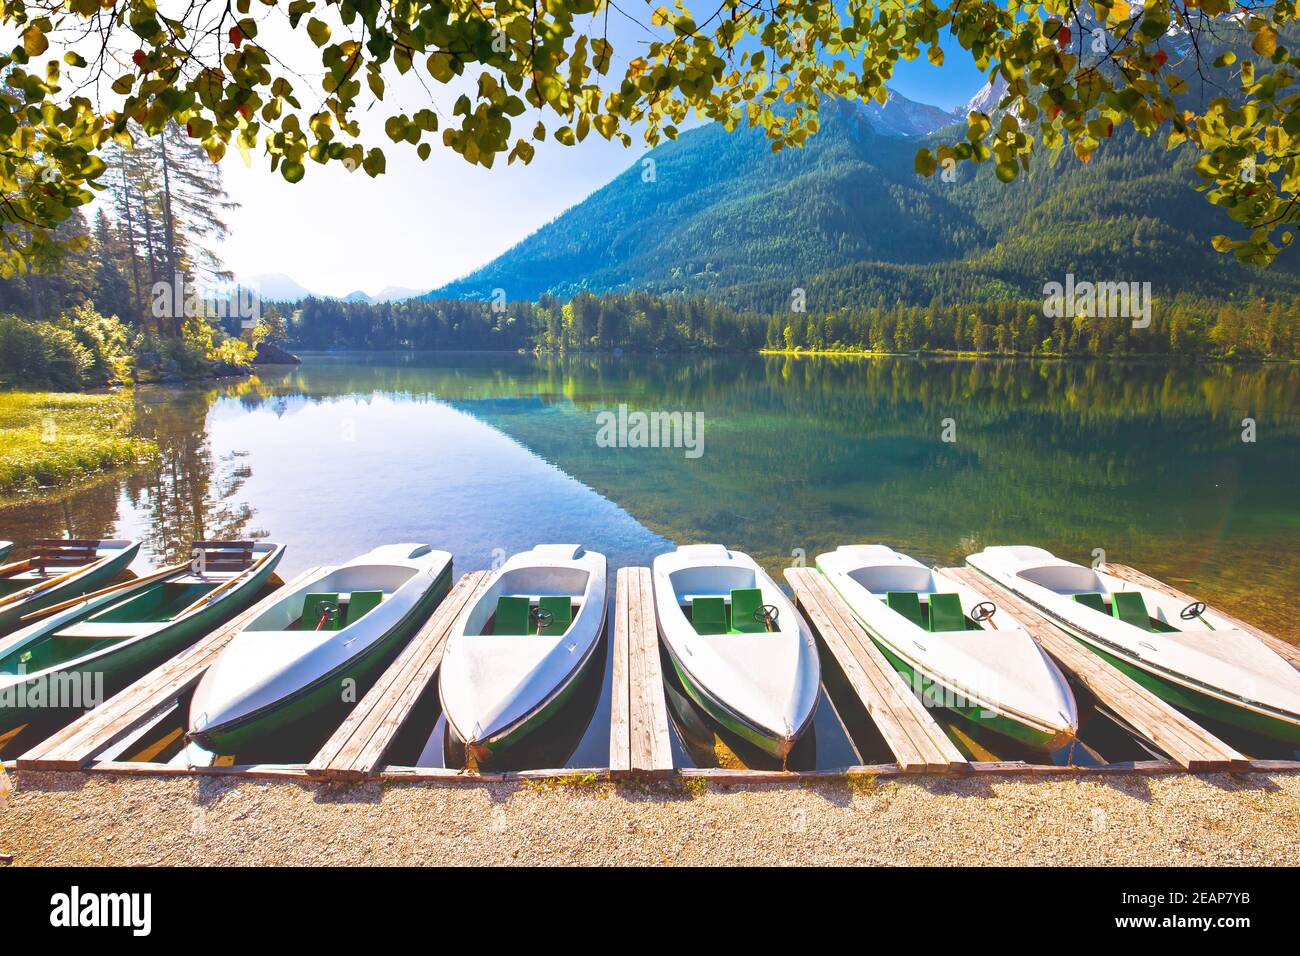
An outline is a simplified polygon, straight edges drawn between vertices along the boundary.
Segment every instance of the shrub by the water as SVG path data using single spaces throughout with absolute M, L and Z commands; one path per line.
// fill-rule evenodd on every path
M 128 328 L 115 317 L 103 317 L 87 304 L 66 309 L 54 322 L 31 321 L 10 315 L 0 317 L 0 382 L 11 384 L 27 384 L 73 389 L 122 381 L 129 371 Z

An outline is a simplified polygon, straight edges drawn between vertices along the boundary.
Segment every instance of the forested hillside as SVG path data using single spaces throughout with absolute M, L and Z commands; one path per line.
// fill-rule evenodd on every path
M 1219 355 L 1300 357 L 1300 298 L 1223 302 L 1185 294 L 1154 302 L 1150 328 L 1134 329 L 1128 319 L 1045 318 L 1041 300 L 881 306 L 802 313 L 740 312 L 702 297 L 660 297 L 645 293 L 609 293 L 599 296 L 583 292 L 566 301 L 547 295 L 534 304 L 523 300 L 495 310 L 487 303 L 462 300 L 420 300 L 372 305 L 320 299 L 306 299 L 288 319 L 286 335 L 297 349 L 650 350 L 654 351 L 787 349 L 894 352 L 941 350 L 1053 356 L 1086 355 Z
M 1067 153 L 1040 163 L 1010 185 L 998 182 L 990 165 L 957 167 L 954 179 L 917 177 L 912 166 L 920 138 L 881 134 L 871 114 L 859 104 L 837 103 L 822 109 L 822 129 L 805 147 L 773 154 L 760 134 L 740 129 L 730 135 L 715 125 L 694 130 L 646 155 L 653 167 L 639 164 L 481 270 L 429 296 L 486 298 L 499 287 L 511 298 L 638 289 L 663 293 L 706 294 L 734 307 L 770 311 L 788 309 L 792 288 L 805 288 L 810 310 L 928 304 L 937 297 L 949 303 L 1038 298 L 1043 285 L 1069 273 L 1099 281 L 1150 281 L 1157 293 L 1285 298 L 1300 292 L 1297 254 L 1289 249 L 1266 271 L 1214 253 L 1210 239 L 1226 225 L 1194 186 L 1190 150 L 1166 151 L 1163 141 L 1123 132 L 1105 143 L 1086 166 Z

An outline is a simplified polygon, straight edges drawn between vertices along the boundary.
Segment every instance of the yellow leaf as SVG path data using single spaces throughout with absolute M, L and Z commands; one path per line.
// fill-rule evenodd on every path
M 22 35 L 24 49 L 28 56 L 37 56 L 45 52 L 48 48 L 48 40 L 45 35 L 34 23 Z
M 1271 27 L 1263 26 L 1256 34 L 1251 44 L 1253 51 L 1262 56 L 1272 56 L 1276 50 L 1278 35 Z

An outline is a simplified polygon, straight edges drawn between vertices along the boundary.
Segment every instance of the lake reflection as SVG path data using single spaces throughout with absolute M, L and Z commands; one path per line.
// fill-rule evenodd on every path
M 281 573 L 344 560 L 381 543 L 429 541 L 455 553 L 457 572 L 489 567 L 495 558 L 542 541 L 577 541 L 607 553 L 612 566 L 647 562 L 674 542 L 719 541 L 750 552 L 772 571 L 849 541 L 884 541 L 926 562 L 955 562 L 990 543 L 1032 543 L 1086 564 L 1100 548 L 1110 560 L 1133 564 L 1294 641 L 1300 641 L 1300 501 L 1300 368 L 1110 364 L 1095 363 L 761 357 L 541 357 L 510 354 L 365 353 L 307 356 L 302 367 L 263 369 L 256 379 L 209 388 L 139 390 L 138 431 L 159 441 L 159 462 L 60 499 L 2 507 L 3 536 L 22 541 L 45 535 L 140 536 L 153 563 L 175 560 L 195 537 L 266 537 L 289 545 Z M 703 413 L 703 454 L 693 459 L 682 449 L 598 447 L 598 413 L 624 404 L 633 410 Z M 1255 419 L 1257 441 L 1243 442 L 1243 418 Z

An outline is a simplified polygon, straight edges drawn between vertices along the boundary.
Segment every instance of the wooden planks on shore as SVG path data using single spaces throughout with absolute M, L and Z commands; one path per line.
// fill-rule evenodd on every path
M 367 693 L 307 766 L 309 775 L 325 778 L 357 780 L 369 778 L 375 773 L 400 729 L 434 678 L 440 664 L 451 631 L 463 611 L 474 604 L 491 583 L 491 571 L 478 571 L 465 574 L 451 590 L 431 616 Z
M 651 571 L 644 567 L 624 567 L 617 571 L 612 636 L 612 677 L 610 751 L 610 770 L 615 773 L 666 774 L 673 770 L 666 701 L 663 685 Z
M 221 627 L 144 676 L 100 706 L 86 713 L 17 759 L 18 770 L 77 770 L 92 762 L 96 755 L 131 733 L 134 728 L 172 706 L 176 698 L 196 684 L 217 656 L 246 625 L 281 598 L 277 590 Z M 284 586 L 294 587 L 328 568 L 309 568 Z
M 941 772 L 967 768 L 967 761 L 855 619 L 852 612 L 823 576 L 814 568 L 789 568 L 784 573 L 793 590 L 796 603 L 818 633 L 836 660 L 893 753 L 901 770 L 908 773 Z
M 1218 609 L 1210 608 L 1212 612 L 1226 619 L 1234 626 L 1253 635 L 1268 647 L 1295 667 L 1300 669 L 1300 648 Z M 1150 588 L 1185 603 L 1190 604 L 1196 599 L 1178 589 L 1129 566 L 1107 563 L 1104 568 L 1104 572 L 1134 584 Z
M 1204 729 L 1173 707 L 1068 636 L 1021 599 L 996 585 L 973 569 L 967 568 L 937 569 L 940 575 L 970 587 L 995 603 L 1000 610 L 1026 630 L 1055 661 L 1068 671 L 1109 709 L 1185 769 L 1193 771 L 1233 770 L 1244 771 L 1250 768 L 1250 760 Z

